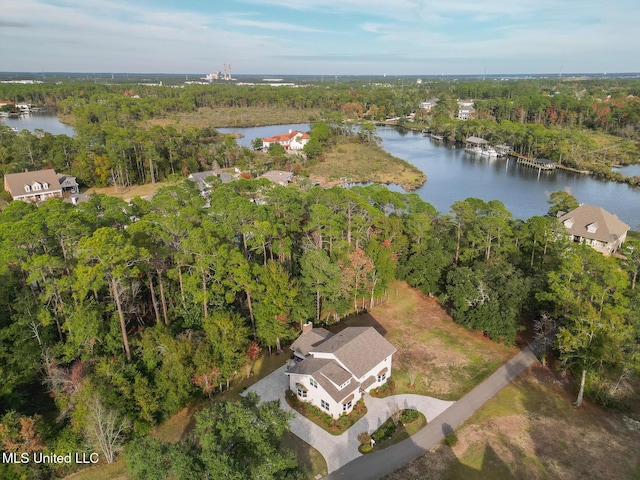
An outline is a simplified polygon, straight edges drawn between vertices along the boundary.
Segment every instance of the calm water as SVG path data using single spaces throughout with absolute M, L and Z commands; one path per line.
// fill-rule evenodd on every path
M 426 173 L 429 180 L 416 192 L 426 201 L 434 205 L 439 212 L 448 212 L 453 202 L 470 197 L 476 197 L 488 201 L 494 199 L 502 201 L 510 212 L 517 218 L 525 219 L 535 215 L 544 215 L 548 210 L 547 200 L 549 193 L 560 190 L 567 190 L 582 203 L 599 205 L 618 216 L 635 230 L 640 229 L 640 189 L 635 189 L 626 185 L 598 180 L 588 176 L 562 171 L 542 172 L 538 174 L 537 170 L 519 165 L 512 159 L 508 160 L 496 159 L 490 160 L 485 157 L 471 155 L 461 148 L 437 142 L 416 132 L 400 131 L 391 127 L 378 127 L 378 133 L 386 150 L 393 155 L 408 161 Z M 265 127 L 218 129 L 223 132 L 236 132 L 245 135 L 239 141 L 240 145 L 250 146 L 251 140 L 288 132 L 288 128 L 308 132 L 309 124 Z M 401 187 L 391 186 L 393 190 L 402 191 Z
M 386 150 L 393 155 L 408 161 L 426 173 L 429 180 L 416 192 L 426 201 L 434 205 L 440 213 L 448 212 L 452 203 L 470 197 L 476 197 L 488 201 L 494 199 L 502 201 L 510 212 L 517 218 L 525 219 L 535 215 L 545 215 L 549 206 L 546 202 L 551 191 L 567 190 L 582 203 L 598 205 L 617 215 L 635 230 L 640 230 L 640 190 L 627 185 L 598 180 L 588 176 L 561 171 L 543 172 L 519 165 L 514 160 L 490 159 L 470 154 L 461 149 L 435 141 L 416 132 L 400 131 L 391 127 L 378 127 L 378 133 Z M 73 128 L 60 123 L 54 114 L 33 114 L 23 118 L 1 120 L 7 125 L 30 130 L 40 129 L 56 134 L 75 135 Z M 244 128 L 222 128 L 217 130 L 227 133 L 235 132 L 244 135 L 237 143 L 250 148 L 251 140 L 286 133 L 289 129 L 307 132 L 310 127 L 308 123 L 287 125 Z M 634 166 L 620 170 L 626 175 L 634 175 L 631 169 L 640 167 Z M 402 191 L 401 187 L 391 186 L 393 190 Z
M 640 176 L 640 165 L 630 165 L 618 168 L 614 168 L 613 170 L 618 172 L 624 175 L 629 177 L 636 176 Z
M 454 201 L 473 196 L 487 201 L 493 199 L 501 200 L 515 217 L 523 219 L 546 213 L 549 206 L 546 202 L 551 191 L 567 190 L 582 203 L 598 205 L 617 215 L 636 231 L 640 225 L 640 191 L 625 184 L 602 181 L 589 176 L 562 171 L 541 172 L 539 176 L 537 170 L 517 164 L 513 159 L 507 160 L 498 159 L 490 160 L 485 157 L 472 155 L 462 149 L 443 144 L 413 132 L 400 132 L 390 127 L 382 127 L 377 130 L 383 141 L 383 146 L 389 152 L 412 163 L 427 174 L 429 180 L 416 192 L 426 201 L 430 202 L 441 212 L 447 212 Z
M 37 128 L 55 135 L 62 134 L 69 136 L 75 136 L 75 130 L 71 127 L 60 122 L 54 113 L 46 112 L 41 113 L 34 113 L 16 118 L 0 118 L 0 125 L 5 125 L 16 128 L 20 131 L 25 129 L 33 133 Z

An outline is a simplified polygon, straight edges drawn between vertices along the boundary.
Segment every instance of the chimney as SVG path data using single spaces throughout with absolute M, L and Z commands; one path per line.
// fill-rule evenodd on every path
M 308 322 L 305 324 L 303 324 L 302 329 L 302 333 L 305 333 L 309 331 L 313 328 L 313 324 L 312 322 Z
M 289 134 L 293 133 L 292 132 L 292 129 L 289 129 Z

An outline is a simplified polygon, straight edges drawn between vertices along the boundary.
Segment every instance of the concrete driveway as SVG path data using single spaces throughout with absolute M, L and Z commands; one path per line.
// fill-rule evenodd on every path
M 285 400 L 285 393 L 289 386 L 289 380 L 285 373 L 287 366 L 283 366 L 250 387 L 247 391 L 255 391 L 263 401 L 279 400 L 282 408 L 293 413 L 294 417 L 290 423 L 291 432 L 318 450 L 326 460 L 328 472 L 333 472 L 360 456 L 358 449 L 360 443 L 357 439 L 358 434 L 365 432 L 373 433 L 396 409 L 415 409 L 424 414 L 429 422 L 455 403 L 419 395 L 405 394 L 392 396 L 380 399 L 365 395 L 365 404 L 368 410 L 366 415 L 344 433 L 338 436 L 330 434 L 288 406 Z

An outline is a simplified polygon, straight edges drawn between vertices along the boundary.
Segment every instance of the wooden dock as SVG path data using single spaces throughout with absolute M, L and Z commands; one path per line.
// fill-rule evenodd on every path
M 547 160 L 539 159 L 528 157 L 512 151 L 508 155 L 517 158 L 517 163 L 526 166 L 538 169 L 539 171 L 542 170 L 548 171 L 555 170 L 556 164 Z

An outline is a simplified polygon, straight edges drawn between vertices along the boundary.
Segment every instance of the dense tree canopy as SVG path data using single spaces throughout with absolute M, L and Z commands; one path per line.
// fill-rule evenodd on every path
M 441 300 L 457 322 L 496 341 L 512 344 L 528 319 L 548 315 L 558 326 L 557 353 L 562 367 L 585 379 L 585 396 L 621 406 L 629 397 L 628 382 L 640 373 L 640 290 L 636 288 L 640 247 L 636 238 L 627 242 L 623 258 L 605 257 L 569 241 L 553 216 L 515 220 L 501 202 L 470 198 L 454 202 L 449 212 L 439 212 L 415 195 L 402 195 L 377 185 L 347 189 L 274 185 L 265 180 L 242 179 L 201 192 L 182 176 L 217 165 L 267 168 L 289 160 L 280 152 L 251 152 L 211 128 L 144 126 L 144 121 L 200 108 L 268 105 L 326 109 L 323 119 L 312 124 L 308 161 L 319 161 L 338 135 L 352 135 L 364 142 L 376 142 L 374 128 L 357 131 L 343 116 L 369 121 L 407 113 L 424 98 L 442 97 L 441 112 L 426 121 L 456 140 L 472 133 L 507 142 L 526 153 L 550 152 L 564 162 L 568 155 L 588 143 L 578 126 L 616 130 L 637 125 L 635 84 L 604 85 L 595 81 L 581 84 L 585 92 L 576 98 L 564 85 L 470 82 L 455 85 L 436 82 L 399 89 L 351 85 L 334 88 L 266 89 L 223 86 L 183 89 L 88 85 L 83 90 L 61 86 L 0 86 L 0 96 L 54 105 L 76 118 L 77 138 L 0 130 L 0 164 L 4 172 L 50 167 L 76 175 L 87 185 L 167 182 L 150 201 L 137 198 L 129 202 L 98 194 L 76 207 L 56 199 L 37 206 L 11 201 L 0 214 L 0 412 L 0 442 L 19 450 L 29 445 L 57 451 L 82 451 L 101 440 L 96 433 L 104 424 L 112 425 L 112 459 L 124 441 L 134 439 L 126 454 L 133 476 L 159 479 L 171 469 L 175 478 L 198 478 L 209 472 L 234 478 L 288 478 L 296 473 L 291 457 L 275 450 L 287 420 L 273 405 L 258 407 L 252 397 L 238 404 L 221 404 L 199 416 L 196 437 L 171 447 L 144 437 L 153 427 L 197 398 L 213 398 L 250 369 L 259 351 L 282 350 L 307 321 L 327 325 L 383 302 L 392 281 L 401 280 Z M 458 97 L 476 97 L 480 119 L 458 124 L 447 118 Z M 0 477 L 46 478 L 54 473 L 47 467 L 0 465 Z M 570 194 L 553 193 L 551 213 L 576 204 Z M 613 94 L 612 101 L 596 102 L 604 87 Z M 242 460 L 224 446 L 241 444 Z M 140 461 L 146 452 L 155 452 L 155 464 Z

